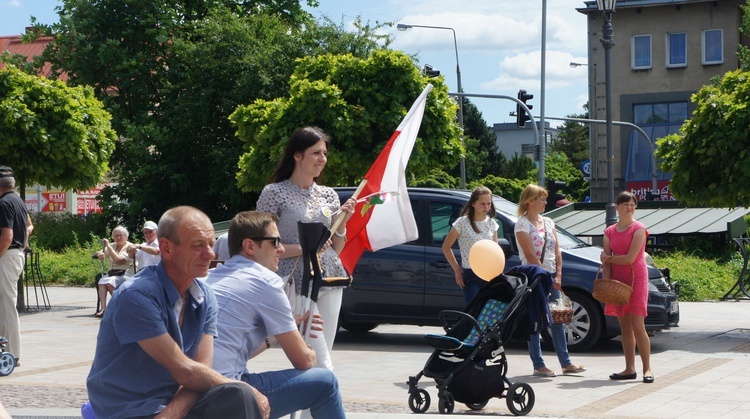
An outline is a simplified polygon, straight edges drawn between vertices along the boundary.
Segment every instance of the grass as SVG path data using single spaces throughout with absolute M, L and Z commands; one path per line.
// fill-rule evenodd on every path
M 730 252 L 725 256 L 710 258 L 701 257 L 697 252 L 676 251 L 653 255 L 656 266 L 670 268 L 672 280 L 680 283 L 681 290 L 680 301 L 701 301 L 718 300 L 734 285 L 741 270 L 743 261 L 738 251 Z M 83 246 L 66 248 L 61 252 L 40 250 L 40 266 L 43 275 L 48 284 L 71 286 L 89 286 L 93 284 L 94 276 L 102 270 L 100 262 L 91 258 L 100 245 L 93 240 Z
M 97 242 L 96 249 L 92 242 L 83 247 L 69 247 L 60 252 L 55 252 L 42 249 L 39 252 L 39 259 L 40 269 L 44 278 L 48 284 L 71 286 L 92 286 L 95 275 L 101 272 L 101 262 L 97 259 L 93 259 L 92 256 L 101 247 Z
M 717 259 L 708 259 L 695 254 L 680 251 L 653 256 L 657 267 L 669 267 L 672 280 L 680 282 L 680 301 L 701 301 L 718 300 L 734 285 L 741 271 L 743 262 L 741 255 L 737 252 L 733 253 L 728 256 Z

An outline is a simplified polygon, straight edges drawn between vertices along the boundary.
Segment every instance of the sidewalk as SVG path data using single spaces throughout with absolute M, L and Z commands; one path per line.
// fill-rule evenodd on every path
M 621 370 L 624 364 L 619 339 L 605 342 L 588 353 L 571 355 L 575 363 L 585 364 L 589 370 L 579 376 L 533 377 L 527 350 L 518 344 L 506 347 L 509 369 L 507 375 L 511 382 L 526 382 L 532 386 L 537 401 L 529 417 L 602 418 L 646 417 L 651 418 L 747 418 L 750 411 L 750 301 L 732 302 L 681 303 L 681 327 L 659 333 L 652 340 L 652 367 L 656 380 L 655 384 L 645 384 L 638 380 L 617 382 L 608 379 L 609 374 Z M 14 418 L 64 418 L 79 417 L 80 404 L 87 399 L 85 382 L 93 357 L 99 320 L 93 317 L 96 295 L 92 288 L 66 288 L 48 287 L 52 309 L 21 315 L 23 350 L 20 367 L 7 377 L 0 377 L 0 399 Z M 424 333 L 441 333 L 439 328 L 383 325 L 366 334 L 339 333 L 333 355 L 348 417 L 355 419 L 438 418 L 437 393 L 433 381 L 422 378 L 419 385 L 431 395 L 432 402 L 427 414 L 414 416 L 408 407 L 407 378 L 421 370 L 431 352 L 423 340 Z M 256 370 L 290 368 L 280 348 L 274 348 L 249 364 Z M 492 399 L 484 410 L 474 413 L 486 416 L 511 416 L 504 399 Z M 547 365 L 560 372 L 554 353 L 545 351 Z M 473 414 L 464 405 L 456 404 L 455 414 Z

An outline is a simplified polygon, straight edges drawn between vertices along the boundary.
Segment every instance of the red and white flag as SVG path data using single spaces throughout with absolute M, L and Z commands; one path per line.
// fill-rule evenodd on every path
M 356 264 L 366 250 L 373 251 L 414 240 L 418 238 L 418 231 L 407 191 L 405 176 L 405 170 L 416 140 L 423 116 L 427 97 L 433 86 L 428 84 L 412 106 L 364 178 L 367 182 L 360 196 L 378 197 L 373 201 L 358 203 L 354 214 L 347 224 L 347 242 L 340 255 L 342 263 L 349 273 L 353 273 Z

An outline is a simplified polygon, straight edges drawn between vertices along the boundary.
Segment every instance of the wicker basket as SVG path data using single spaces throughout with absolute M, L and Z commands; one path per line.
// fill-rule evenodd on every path
M 551 313 L 554 324 L 567 324 L 572 322 L 573 316 L 574 311 L 572 307 L 568 308 L 558 309 L 551 309 Z
M 549 306 L 553 324 L 568 324 L 572 322 L 573 318 L 574 311 L 572 302 L 565 294 L 561 289 L 561 297 L 554 303 L 550 303 Z
M 595 299 L 603 303 L 621 306 L 628 303 L 633 290 L 632 286 L 625 283 L 614 279 L 603 278 L 599 278 L 599 272 L 602 270 L 603 264 L 598 269 L 595 277 L 594 286 L 592 294 Z M 634 281 L 634 272 L 631 264 L 629 265 L 631 269 L 632 281 Z

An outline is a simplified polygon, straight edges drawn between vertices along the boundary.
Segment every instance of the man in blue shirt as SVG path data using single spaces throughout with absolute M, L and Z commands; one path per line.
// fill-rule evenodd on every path
M 163 417 L 212 418 L 267 418 L 269 411 L 267 398 L 245 383 L 228 379 L 212 370 L 213 344 L 216 328 L 217 307 L 214 294 L 205 284 L 194 278 L 206 276 L 210 262 L 214 257 L 213 249 L 214 233 L 209 217 L 193 207 L 182 206 L 171 209 L 162 216 L 158 224 L 159 245 L 163 262 L 140 271 L 135 281 L 129 281 L 117 290 L 100 325 L 95 356 L 87 382 L 90 401 L 97 418 Z
M 274 273 L 278 268 L 279 255 L 284 251 L 274 215 L 252 211 L 238 213 L 231 221 L 228 236 L 228 247 L 231 258 L 211 271 L 205 282 L 215 291 L 219 309 L 217 324 L 219 335 L 214 343 L 214 368 L 224 376 L 246 382 L 268 397 L 271 409 L 271 417 L 278 418 L 299 410 L 308 409 L 314 418 L 335 419 L 345 417 L 337 380 L 332 371 L 322 368 L 314 368 L 316 361 L 315 351 L 306 343 L 300 334 L 280 277 Z M 273 341 L 278 342 L 295 369 L 250 374 L 247 369 L 247 361 L 261 351 L 270 347 Z

